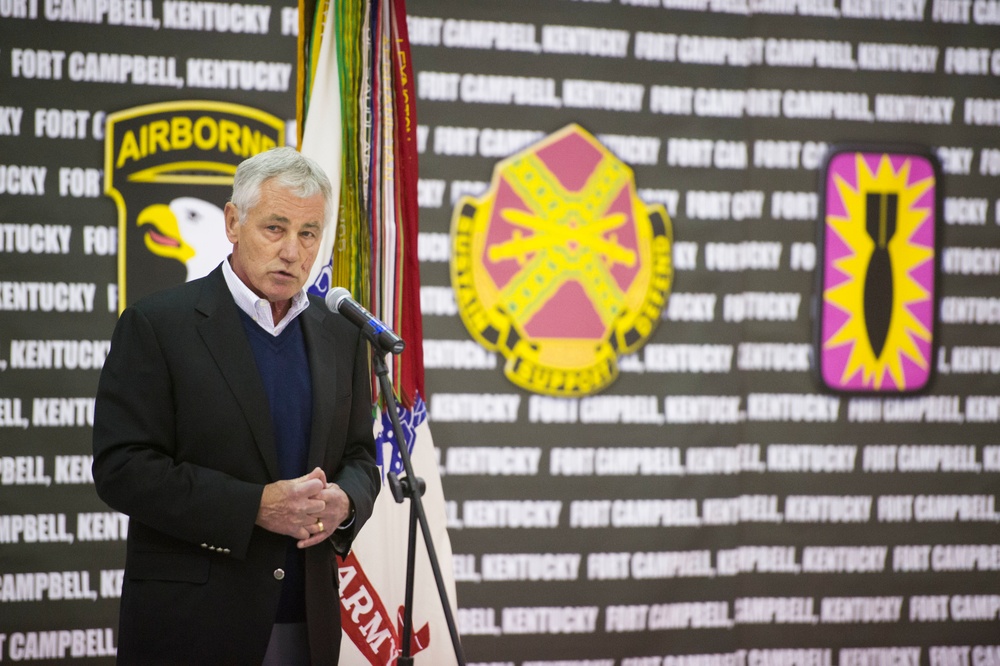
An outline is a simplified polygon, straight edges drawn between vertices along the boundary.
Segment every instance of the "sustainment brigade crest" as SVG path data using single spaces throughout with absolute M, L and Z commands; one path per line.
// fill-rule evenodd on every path
M 471 336 L 488 350 L 500 352 L 506 359 L 504 373 L 512 383 L 533 392 L 566 397 L 593 394 L 609 386 L 618 376 L 618 356 L 634 352 L 646 342 L 659 321 L 673 281 L 671 223 L 663 205 L 648 206 L 638 198 L 632 170 L 580 126 L 572 124 L 497 164 L 488 190 L 481 199 L 462 198 L 453 213 L 451 234 L 452 252 L 451 279 L 460 315 Z
M 108 116 L 105 144 L 105 194 L 115 200 L 118 212 L 118 311 L 150 292 L 206 275 L 228 255 L 232 247 L 225 234 L 223 207 L 228 199 L 237 165 L 248 157 L 285 143 L 285 122 L 255 108 L 230 103 L 206 101 L 177 101 L 130 108 Z

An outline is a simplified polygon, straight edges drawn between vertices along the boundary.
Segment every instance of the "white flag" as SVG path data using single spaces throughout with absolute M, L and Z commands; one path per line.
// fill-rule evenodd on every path
M 379 462 L 383 475 L 383 485 L 375 504 L 373 515 L 354 543 L 352 554 L 341 566 L 342 622 L 345 634 L 341 650 L 341 665 L 372 666 L 392 663 L 400 653 L 411 499 L 396 504 L 384 476 L 391 471 L 403 476 L 402 464 L 389 420 L 386 414 L 376 426 Z M 456 613 L 451 547 L 447 532 L 444 496 L 423 400 L 418 400 L 413 410 L 400 410 L 400 418 L 415 474 L 425 482 L 426 488 L 422 500 L 453 617 Z M 418 525 L 412 620 L 413 643 L 410 651 L 416 665 L 446 666 L 457 662 L 423 536 Z

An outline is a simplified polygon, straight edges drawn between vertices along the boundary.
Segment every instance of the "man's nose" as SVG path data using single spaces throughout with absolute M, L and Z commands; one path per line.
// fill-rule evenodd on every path
M 279 251 L 279 255 L 284 261 L 293 262 L 298 259 L 300 250 L 297 235 L 291 234 L 282 240 Z

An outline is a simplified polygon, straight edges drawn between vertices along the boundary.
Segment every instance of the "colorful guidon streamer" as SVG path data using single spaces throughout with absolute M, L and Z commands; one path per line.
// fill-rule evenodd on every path
M 397 442 L 379 403 L 375 405 L 376 456 L 384 478 L 372 517 L 339 567 L 343 633 L 341 664 L 372 666 L 394 663 L 401 651 L 401 617 L 405 583 L 409 503 L 396 504 L 384 479 L 391 472 L 401 473 L 400 445 L 408 447 L 416 473 L 427 483 L 423 503 L 453 609 L 455 595 L 443 494 L 424 406 L 422 339 L 417 248 L 417 148 L 416 99 L 403 0 L 325 0 L 310 2 L 300 1 L 300 151 L 317 159 L 340 187 L 336 224 L 324 241 L 329 249 L 310 289 L 321 296 L 333 286 L 341 286 L 407 342 L 404 352 L 388 359 L 406 442 Z M 411 650 L 421 663 L 450 663 L 455 656 L 427 555 L 422 546 L 417 549 Z

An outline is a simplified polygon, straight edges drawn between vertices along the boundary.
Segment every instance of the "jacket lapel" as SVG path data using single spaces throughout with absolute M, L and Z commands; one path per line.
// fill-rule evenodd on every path
M 198 330 L 242 410 L 271 479 L 276 480 L 280 478 L 276 450 L 267 399 L 238 311 L 222 275 L 221 268 L 217 268 L 211 275 L 195 308 L 206 317 L 198 325 Z
M 310 445 L 307 466 L 309 470 L 323 465 L 337 397 L 336 392 L 336 338 L 324 324 L 327 312 L 324 308 L 314 303 L 300 315 L 309 363 L 312 387 L 312 416 Z

